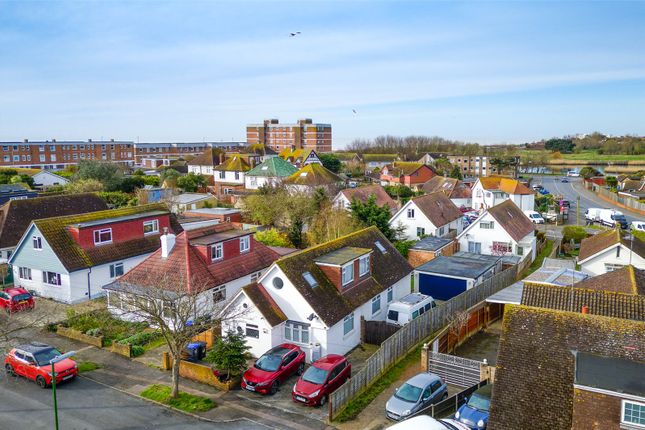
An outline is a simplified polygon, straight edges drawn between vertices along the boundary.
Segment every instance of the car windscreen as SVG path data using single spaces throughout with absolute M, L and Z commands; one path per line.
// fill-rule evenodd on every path
M 62 355 L 61 352 L 54 348 L 46 349 L 38 351 L 33 354 L 36 361 L 39 366 L 42 366 L 50 364 L 50 360 L 58 356 Z
M 398 318 L 399 312 L 394 310 L 390 310 L 388 313 L 388 319 L 394 321 L 398 321 Z
M 314 366 L 310 366 L 305 372 L 302 377 L 304 381 L 319 385 L 323 384 L 327 380 L 328 370 L 321 369 Z
M 468 402 L 468 406 L 475 409 L 482 411 L 488 411 L 490 407 L 490 398 L 481 396 L 476 393 L 474 393 L 471 397 Z
M 28 294 L 19 294 L 15 296 L 14 296 L 12 300 L 15 302 L 25 301 L 30 299 L 31 296 Z
M 281 363 L 282 359 L 282 355 L 267 354 L 260 357 L 256 362 L 254 366 L 255 367 L 261 370 L 269 372 L 273 372 L 277 370 Z
M 395 392 L 394 396 L 397 398 L 405 401 L 414 403 L 417 402 L 423 390 L 422 388 L 416 387 L 407 383 L 405 383 L 399 390 Z

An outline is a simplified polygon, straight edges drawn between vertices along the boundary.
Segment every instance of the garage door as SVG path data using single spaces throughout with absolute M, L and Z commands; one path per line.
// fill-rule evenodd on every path
M 464 292 L 467 288 L 467 280 L 457 279 L 452 278 L 420 273 L 419 276 L 419 288 L 420 292 L 427 295 L 431 295 L 434 299 L 443 300 L 447 300 Z

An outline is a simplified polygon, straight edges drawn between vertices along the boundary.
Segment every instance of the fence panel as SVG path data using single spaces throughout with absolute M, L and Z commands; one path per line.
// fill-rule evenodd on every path
M 447 317 L 468 309 L 484 300 L 491 295 L 515 282 L 517 274 L 517 266 L 514 266 L 490 278 L 479 285 L 437 306 L 406 325 L 382 342 L 381 347 L 371 356 L 367 360 L 365 367 L 355 374 L 348 382 L 329 395 L 329 419 L 333 420 L 345 407 L 350 401 L 369 387 L 374 381 L 408 352 L 414 346 L 437 330 L 445 326 Z
M 370 344 L 379 345 L 396 332 L 400 329 L 400 327 L 383 321 L 363 321 L 364 326 L 365 330 L 364 342 Z
M 428 371 L 440 376 L 448 383 L 463 388 L 469 387 L 480 382 L 481 368 L 482 362 L 465 358 L 430 351 L 428 355 Z

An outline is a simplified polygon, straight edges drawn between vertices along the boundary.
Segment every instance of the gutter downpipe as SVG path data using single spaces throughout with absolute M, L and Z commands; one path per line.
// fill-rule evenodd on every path
M 91 283 L 90 281 L 91 277 L 92 267 L 89 267 L 87 275 L 87 290 L 88 300 L 92 299 L 91 298 Z

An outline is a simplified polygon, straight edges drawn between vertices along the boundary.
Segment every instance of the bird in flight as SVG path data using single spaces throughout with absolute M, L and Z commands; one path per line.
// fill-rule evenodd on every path
M 301 34 L 301 32 L 299 31 L 295 32 L 291 32 L 290 34 L 290 37 L 294 37 Z
M 352 109 L 353 114 L 356 115 L 357 115 L 357 111 L 354 109 Z

